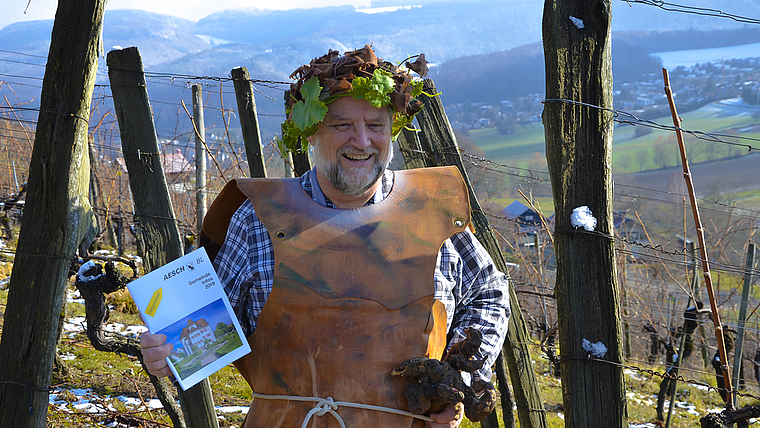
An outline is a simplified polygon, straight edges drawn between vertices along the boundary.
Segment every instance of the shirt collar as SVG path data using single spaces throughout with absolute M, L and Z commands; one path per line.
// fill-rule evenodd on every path
M 311 188 L 311 196 L 314 201 L 321 205 L 326 207 L 335 208 L 334 204 L 323 193 L 319 185 L 316 174 L 316 167 L 314 167 L 305 174 L 302 181 L 302 186 L 307 193 L 309 193 L 308 189 Z M 392 188 L 394 179 L 393 172 L 387 169 L 386 169 L 383 175 L 381 185 L 370 200 L 368 201 L 367 205 L 378 203 L 388 196 Z

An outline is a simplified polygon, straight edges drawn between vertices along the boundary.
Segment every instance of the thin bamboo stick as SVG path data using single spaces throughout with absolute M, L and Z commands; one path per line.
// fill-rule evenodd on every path
M 733 399 L 731 377 L 729 373 L 729 365 L 725 346 L 722 326 L 714 294 L 703 228 L 699 212 L 692 179 L 686 155 L 680 117 L 678 116 L 670 85 L 668 70 L 663 67 L 664 88 L 669 104 L 680 150 L 685 180 L 689 194 L 698 238 L 706 288 L 711 307 L 712 316 L 714 323 L 717 343 L 726 392 L 726 405 L 728 410 L 733 410 Z

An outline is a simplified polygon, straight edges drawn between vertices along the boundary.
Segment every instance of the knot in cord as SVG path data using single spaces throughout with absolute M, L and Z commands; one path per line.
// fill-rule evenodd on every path
M 313 415 L 319 416 L 323 416 L 329 413 L 333 415 L 338 422 L 342 428 L 346 428 L 345 424 L 341 417 L 336 411 L 338 408 L 338 404 L 334 402 L 333 397 L 328 397 L 325 399 L 319 398 L 316 404 L 312 410 L 306 416 L 302 425 L 302 428 L 306 428 L 309 421 Z
M 339 401 L 335 402 L 332 397 L 323 398 L 317 397 L 310 397 L 279 395 L 263 394 L 252 391 L 253 397 L 257 398 L 273 400 L 285 400 L 303 402 L 315 402 L 315 405 L 306 416 L 301 428 L 305 428 L 313 415 L 323 416 L 329 413 L 339 422 L 341 428 L 346 428 L 345 424 L 341 417 L 336 411 L 339 406 L 384 412 L 409 417 L 418 419 L 429 422 L 433 422 L 433 419 L 428 416 L 414 414 L 410 412 L 386 407 L 355 403 Z

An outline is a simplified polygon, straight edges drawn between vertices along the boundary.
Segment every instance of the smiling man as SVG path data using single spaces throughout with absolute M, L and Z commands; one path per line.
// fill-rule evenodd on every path
M 427 415 L 412 414 L 405 393 L 412 380 L 390 376 L 392 371 L 404 361 L 414 357 L 442 358 L 446 349 L 466 338 L 465 330 L 473 328 L 481 332 L 484 340 L 475 355 L 486 363 L 472 375 L 473 381 L 490 381 L 490 368 L 503 345 L 509 314 L 507 277 L 496 270 L 489 256 L 468 229 L 469 205 L 465 184 L 455 167 L 393 172 L 387 169 L 393 155 L 391 141 L 422 107 L 415 97 L 421 93 L 421 82 L 412 80 L 408 71 L 376 58 L 370 46 L 340 55 L 335 50 L 296 70 L 288 99 L 288 119 L 283 125 L 285 144 L 293 150 L 311 145 L 315 167 L 298 179 L 251 179 L 230 181 L 209 210 L 203 225 L 203 240 L 253 350 L 235 364 L 253 389 L 254 399 L 244 427 L 295 427 L 299 426 L 338 427 L 341 421 L 348 427 L 457 427 L 462 419 L 461 407 L 430 408 Z M 169 375 L 164 358 L 172 351 L 163 336 L 146 333 L 140 338 L 147 367 L 154 375 Z M 424 76 L 424 57 L 406 65 Z

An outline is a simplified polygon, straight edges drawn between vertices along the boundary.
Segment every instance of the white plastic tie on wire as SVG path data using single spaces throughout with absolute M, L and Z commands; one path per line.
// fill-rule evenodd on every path
M 572 22 L 578 29 L 582 29 L 586 27 L 585 26 L 583 20 L 572 16 L 569 16 L 569 18 Z
M 595 229 L 597 222 L 596 218 L 594 218 L 590 209 L 586 206 L 581 206 L 574 209 L 571 214 L 571 225 L 577 228 L 582 227 L 588 231 L 592 231 Z
M 582 346 L 584 350 L 596 358 L 603 358 L 607 351 L 607 347 L 601 342 L 592 343 L 588 340 L 584 338 L 582 341 Z

